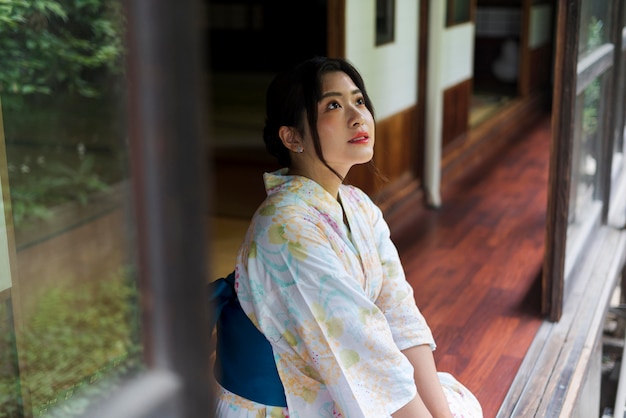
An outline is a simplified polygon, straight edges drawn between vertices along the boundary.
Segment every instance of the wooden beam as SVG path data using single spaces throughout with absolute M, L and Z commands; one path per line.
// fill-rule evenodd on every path
M 345 58 L 345 0 L 328 0 L 327 7 L 327 53 L 329 57 L 340 58 Z

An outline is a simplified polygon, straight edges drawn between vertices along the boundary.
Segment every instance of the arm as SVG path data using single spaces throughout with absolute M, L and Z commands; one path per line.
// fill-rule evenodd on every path
M 399 410 L 392 414 L 392 418 L 432 418 L 432 416 L 426 407 L 424 403 L 418 394 L 411 401 Z
M 414 376 L 418 394 L 416 397 L 420 399 L 430 412 L 434 418 L 452 418 L 452 414 L 449 408 L 448 403 L 442 388 L 438 377 L 435 363 L 431 348 L 426 345 L 420 345 L 403 350 L 403 352 L 412 364 L 414 369 Z
M 447 400 L 441 386 L 437 372 L 432 352 L 436 348 L 428 325 L 416 306 L 412 289 L 406 280 L 402 266 L 395 246 L 390 238 L 390 232 L 381 212 L 376 206 L 372 204 L 369 211 L 363 209 L 362 213 L 370 213 L 377 250 L 380 256 L 385 278 L 383 288 L 376 304 L 383 310 L 392 330 L 396 342 L 413 367 L 415 384 L 418 392 L 414 399 L 394 414 L 393 418 L 414 417 L 452 417 Z M 400 288 L 405 295 L 404 299 L 397 298 Z M 415 310 L 412 314 L 408 314 L 411 307 Z M 406 320 L 412 318 L 411 322 Z

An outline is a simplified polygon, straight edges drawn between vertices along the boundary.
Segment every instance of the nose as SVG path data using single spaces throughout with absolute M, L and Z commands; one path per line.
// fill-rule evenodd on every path
M 353 114 L 351 118 L 351 122 L 352 126 L 362 126 L 365 122 L 365 117 L 362 110 L 358 108 L 354 108 Z

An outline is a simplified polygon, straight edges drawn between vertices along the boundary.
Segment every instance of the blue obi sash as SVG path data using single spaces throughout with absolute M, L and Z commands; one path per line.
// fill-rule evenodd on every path
M 217 344 L 216 348 L 215 375 L 218 382 L 227 390 L 244 398 L 266 405 L 272 406 L 287 407 L 286 400 L 283 386 L 278 374 L 271 345 L 264 336 L 249 319 L 243 311 L 238 301 L 234 286 L 234 271 L 225 278 L 220 278 L 208 285 L 208 294 L 211 307 L 214 311 L 214 322 L 210 327 L 217 325 Z

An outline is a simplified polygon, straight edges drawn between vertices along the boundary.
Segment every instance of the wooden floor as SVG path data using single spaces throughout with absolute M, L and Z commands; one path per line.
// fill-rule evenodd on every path
M 443 190 L 442 207 L 437 210 L 415 207 L 420 214 L 392 237 L 398 247 L 408 279 L 414 287 L 417 302 L 430 325 L 438 345 L 435 355 L 439 371 L 450 372 L 475 393 L 483 406 L 485 418 L 494 418 L 541 323 L 539 289 L 545 230 L 550 126 L 547 118 L 535 129 L 466 178 L 460 179 Z M 215 252 L 213 278 L 228 274 L 234 264 L 234 255 L 247 225 L 247 220 L 218 219 L 214 223 L 213 248 Z
M 494 418 L 542 321 L 540 313 L 540 279 L 542 258 L 544 250 L 550 130 L 549 119 L 546 120 L 480 169 L 448 186 L 442 193 L 443 206 L 438 209 L 421 209 L 418 218 L 393 237 L 398 246 L 408 279 L 415 289 L 416 300 L 432 329 L 438 346 L 435 355 L 439 371 L 449 371 L 476 394 L 483 407 L 485 418 Z

